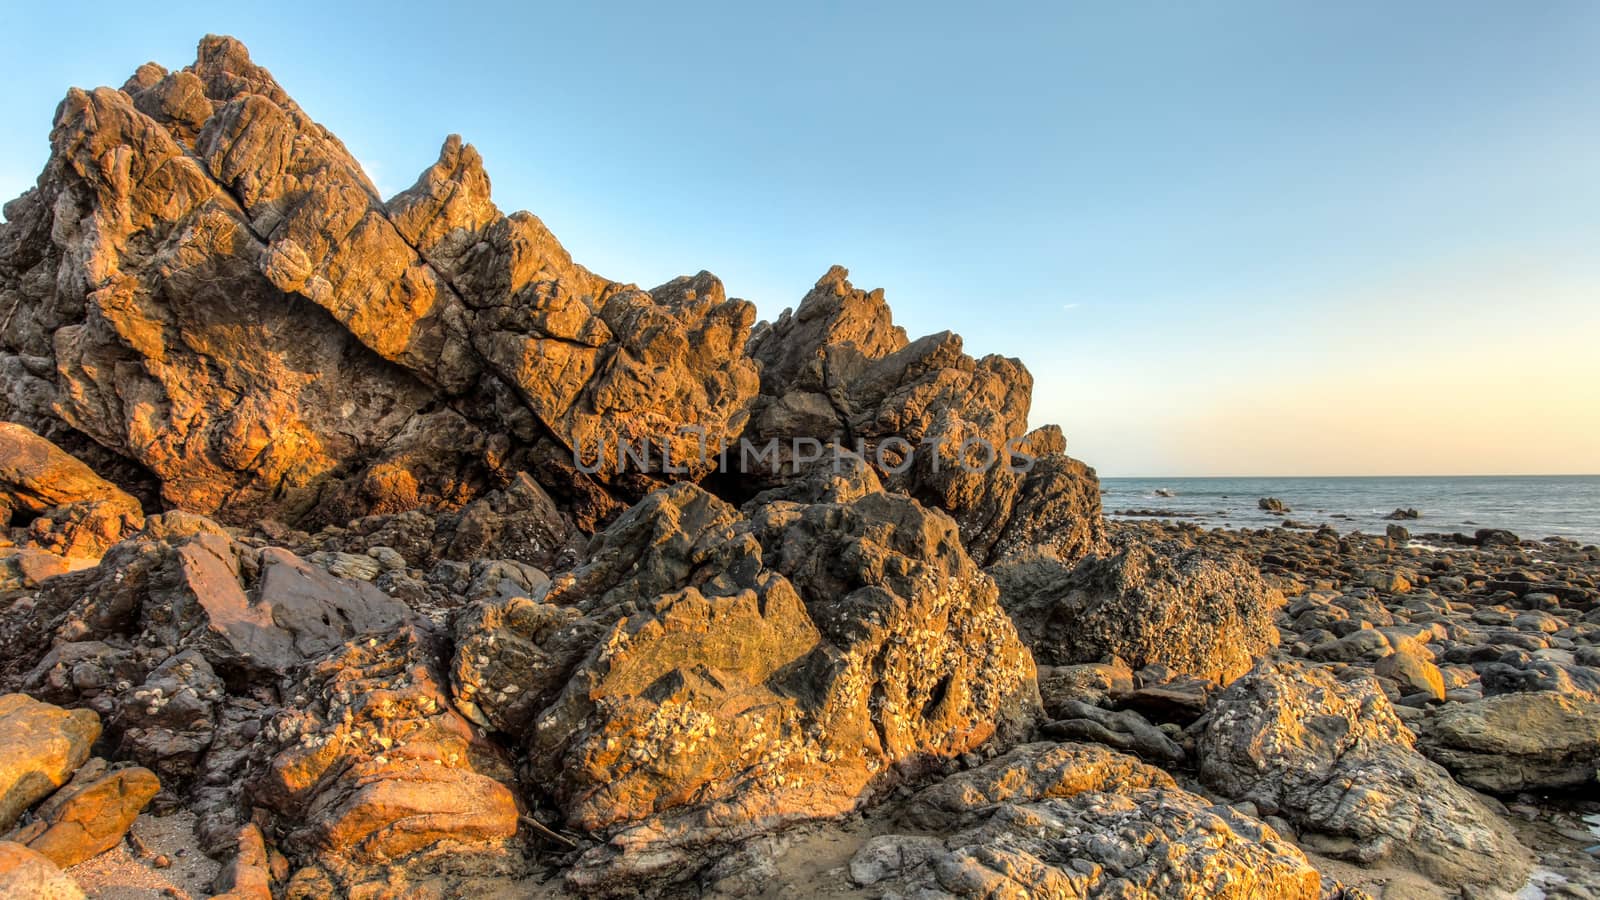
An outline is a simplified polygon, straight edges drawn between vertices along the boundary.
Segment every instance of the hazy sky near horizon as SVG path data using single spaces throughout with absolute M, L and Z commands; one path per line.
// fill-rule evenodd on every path
M 964 335 L 969 352 L 1019 356 L 1035 375 L 1033 423 L 1060 422 L 1073 452 L 1107 475 L 1600 473 L 1600 3 L 1574 0 L 1528 3 L 1434 2 L 1018 4 L 1001 11 L 937 4 L 471 4 L 72 5 L 9 4 L 0 21 L 10 75 L 0 99 L 0 195 L 9 200 L 30 186 L 47 158 L 51 113 L 69 86 L 119 85 L 146 59 L 182 68 L 205 32 L 238 36 L 312 116 L 340 136 L 387 196 L 408 186 L 455 131 L 482 151 L 500 207 L 538 213 L 580 261 L 607 276 L 648 286 L 704 267 L 770 317 L 793 305 L 832 263 L 847 265 L 857 286 L 885 288 L 898 322 L 914 335 L 950 328 Z

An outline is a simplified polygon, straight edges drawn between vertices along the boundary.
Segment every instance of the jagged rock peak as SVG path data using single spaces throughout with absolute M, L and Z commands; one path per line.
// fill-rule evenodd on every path
M 1065 556 L 1091 549 L 1101 536 L 1091 470 L 1065 459 L 1049 433 L 1025 437 L 1032 379 L 1017 360 L 969 357 L 950 331 L 911 341 L 893 319 L 882 292 L 853 288 L 841 266 L 828 270 L 792 313 L 756 327 L 754 308 L 705 271 L 644 290 L 581 267 L 535 215 L 498 209 L 479 153 L 453 134 L 413 185 L 384 203 L 345 145 L 308 116 L 236 39 L 208 35 L 184 70 L 142 65 L 121 89 L 71 90 L 56 114 L 50 161 L 36 189 L 10 205 L 0 242 L 0 413 L 104 471 L 134 495 L 242 525 L 266 518 L 312 526 L 415 509 L 453 510 L 528 474 L 590 533 L 654 489 L 680 480 L 702 482 L 739 501 L 795 477 L 789 442 L 800 437 L 860 453 L 894 489 L 954 515 L 979 562 L 987 563 L 1028 539 L 1049 515 Z M 1037 473 L 960 470 L 960 446 L 973 441 L 1040 457 Z M 784 444 L 778 472 L 728 470 L 717 451 L 746 441 Z

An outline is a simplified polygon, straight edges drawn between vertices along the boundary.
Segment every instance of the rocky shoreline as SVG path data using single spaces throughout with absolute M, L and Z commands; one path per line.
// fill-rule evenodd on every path
M 1289 529 L 1232 532 L 1105 519 L 1094 470 L 1069 456 L 1058 427 L 1027 428 L 1032 380 L 1019 360 L 968 356 L 954 333 L 909 339 L 879 292 L 856 289 L 837 266 L 772 323 L 705 271 L 645 291 L 579 267 L 535 216 L 495 208 L 477 151 L 453 136 L 412 188 L 384 201 L 348 153 L 229 38 L 207 37 L 186 69 L 143 65 L 121 89 L 70 90 L 53 123 L 51 160 L 34 190 L 7 205 L 0 248 L 0 888 L 4 896 L 303 898 L 634 896 L 1361 898 L 1600 895 L 1600 871 L 1585 844 L 1600 749 L 1600 550 L 1485 530 L 1463 540 Z M 777 464 L 754 473 L 711 466 L 705 444 L 775 446 Z M 627 461 L 584 452 L 663 440 L 660 458 Z M 970 465 L 975 447 L 1002 448 L 1028 465 Z M 825 459 L 800 454 L 798 438 L 834 449 Z

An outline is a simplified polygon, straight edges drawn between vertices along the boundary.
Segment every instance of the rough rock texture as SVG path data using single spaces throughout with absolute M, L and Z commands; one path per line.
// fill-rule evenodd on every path
M 1600 766 L 1600 704 L 1551 692 L 1501 694 L 1474 702 L 1445 705 L 1427 722 L 1419 745 L 1427 756 L 1449 769 L 1462 784 L 1497 793 L 1578 788 L 1593 783 Z
M 592 532 L 655 486 L 711 473 L 719 451 L 745 436 L 860 441 L 895 488 L 953 514 L 979 562 L 1035 544 L 1071 559 L 1100 545 L 1102 526 L 1094 472 L 1064 456 L 1065 441 L 1053 426 L 1025 435 L 1032 379 L 1016 359 L 968 357 L 948 331 L 912 342 L 892 323 L 881 293 L 856 291 L 837 267 L 824 276 L 793 313 L 753 331 L 754 309 L 705 271 L 646 290 L 600 277 L 577 264 L 536 216 L 498 211 L 478 152 L 453 135 L 411 188 L 384 202 L 343 145 L 302 110 L 236 40 L 213 36 L 202 40 L 194 64 L 178 72 L 147 64 L 120 89 L 71 90 L 55 116 L 49 162 L 35 189 L 8 205 L 0 245 L 0 417 L 31 426 L 97 467 L 159 491 L 162 502 L 238 524 L 265 518 L 318 525 L 418 508 L 456 509 L 526 472 L 567 505 L 577 526 Z M 984 439 L 1003 463 L 969 474 L 957 465 L 968 439 Z M 1005 468 L 1012 452 L 1038 458 L 1026 474 Z
M 1342 683 L 1326 671 L 1292 664 L 1264 662 L 1217 697 L 1198 742 L 1201 778 L 1209 788 L 1231 799 L 1253 802 L 1263 814 L 1282 815 L 1302 831 L 1301 840 L 1330 855 L 1371 863 L 1386 859 L 1406 864 L 1445 884 L 1517 887 L 1527 872 L 1527 853 L 1483 801 L 1451 780 L 1448 773 L 1414 750 L 1414 738 L 1371 678 Z
M 66 649 L 66 643 L 91 644 L 121 635 L 136 636 L 142 655 L 196 651 L 203 665 L 236 673 L 284 673 L 355 635 L 388 630 L 412 617 L 409 608 L 363 581 L 337 577 L 280 548 L 259 548 L 234 541 L 202 519 L 192 530 L 158 536 L 147 531 L 111 549 L 99 566 L 54 580 L 27 601 L 29 617 L 8 619 L 0 629 L 0 640 L 9 672 L 29 672 L 28 683 L 42 686 L 67 652 L 77 661 L 88 653 L 106 662 L 120 651 L 107 646 Z M 105 687 L 85 672 L 84 691 Z
M 408 625 L 386 636 L 353 640 L 328 653 L 282 685 L 286 706 L 260 729 L 264 760 L 247 765 L 246 791 L 254 805 L 268 811 L 276 844 L 304 867 L 291 878 L 289 897 L 324 896 L 330 883 L 342 891 L 409 891 L 426 893 L 463 876 L 501 875 L 521 870 L 522 857 L 510 847 L 518 828 L 517 802 L 506 784 L 514 779 L 508 759 L 449 706 L 435 640 Z
M 235 839 L 236 849 L 234 855 L 218 874 L 213 885 L 214 894 L 211 900 L 272 900 L 270 859 L 260 830 L 255 824 L 247 824 L 240 829 Z
M 1027 433 L 1032 377 L 1018 360 L 990 355 L 976 361 L 962 352 L 961 337 L 946 331 L 912 341 L 894 324 L 881 290 L 868 292 L 852 287 L 843 268 L 833 267 L 808 293 L 797 309 L 757 328 L 749 344 L 751 355 L 761 363 L 761 391 L 747 436 L 758 447 L 773 439 L 780 441 L 779 475 L 792 465 L 793 438 L 840 444 L 874 464 L 888 489 L 907 492 L 926 504 L 947 511 L 957 520 L 967 549 L 981 564 L 1023 548 L 1041 547 L 1069 561 L 1099 548 L 1103 540 L 1098 484 L 1093 470 L 1065 456 L 1065 440 L 1054 426 Z M 747 474 L 759 478 L 763 473 L 759 467 Z
M 1001 590 L 1001 601 L 1039 661 L 1051 665 L 1094 663 L 1116 655 L 1135 668 L 1160 663 L 1180 673 L 1225 683 L 1245 672 L 1278 642 L 1272 617 L 1283 602 L 1282 594 L 1265 583 L 1255 569 L 1236 556 L 1218 556 L 1175 545 L 1132 544 L 1109 555 L 1092 555 L 1072 566 L 1047 555 L 1018 555 L 990 568 Z
M 8 829 L 29 806 L 50 794 L 69 780 L 73 773 L 88 760 L 91 746 L 101 733 L 100 719 L 91 711 L 82 709 L 64 710 L 20 694 L 0 695 L 0 829 Z
M 442 562 L 462 563 L 469 566 L 493 560 L 514 562 L 549 572 L 570 569 L 581 559 L 587 539 L 557 502 L 527 473 L 518 472 L 506 487 L 490 491 L 456 511 L 434 513 L 412 510 L 396 514 L 363 516 L 338 526 L 327 526 L 310 535 L 275 523 L 261 523 L 256 531 L 267 541 L 293 546 L 303 557 L 323 559 L 320 554 L 340 554 L 344 563 L 366 566 L 363 577 L 381 583 L 383 573 L 432 578 Z M 365 564 L 347 557 L 369 557 Z
M 26 525 L 26 541 L 59 555 L 71 557 L 99 557 L 105 549 L 142 525 L 143 513 L 137 500 L 98 475 L 86 465 L 21 425 L 0 421 L 0 533 L 12 525 Z
M 239 523 L 268 515 L 290 520 L 462 504 L 507 477 L 510 443 L 557 442 L 569 451 L 545 455 L 571 480 L 571 447 L 650 435 L 672 435 L 687 459 L 677 427 L 699 425 L 713 436 L 740 433 L 757 385 L 755 364 L 741 353 L 754 311 L 705 273 L 646 292 L 600 279 L 575 265 L 535 217 L 495 211 L 477 153 L 453 137 L 416 186 L 385 205 L 344 146 L 307 116 L 232 38 L 207 37 L 191 67 L 170 73 L 150 65 L 120 90 L 71 91 L 57 113 L 50 161 L 36 189 L 10 205 L 0 241 L 0 371 L 7 375 L 0 414 L 143 470 L 158 483 L 165 502 Z
M 8 681 L 56 702 L 87 707 L 103 715 L 116 759 L 129 759 L 154 771 L 165 785 L 200 814 L 206 847 L 225 848 L 237 828 L 237 810 L 245 771 L 263 747 L 257 737 L 277 706 L 276 681 L 297 675 L 315 660 L 353 640 L 384 638 L 416 617 L 404 605 L 365 582 L 339 578 L 280 549 L 254 547 L 227 539 L 207 520 L 170 513 L 152 518 L 142 534 L 111 549 L 97 568 L 56 579 L 26 602 L 27 615 L 0 617 L 0 637 Z
M 906 807 L 907 824 L 952 834 L 942 839 L 888 835 L 875 838 L 851 862 L 852 878 L 859 884 L 896 890 L 903 896 L 1020 897 L 1304 898 L 1322 898 L 1322 878 L 1300 851 L 1263 823 L 1178 788 L 1169 774 L 1094 745 L 1068 743 L 1023 745 L 981 767 L 951 777 L 915 796 Z
M 1043 726 L 1042 733 L 1054 739 L 1069 741 L 1090 741 L 1103 744 L 1156 764 L 1171 765 L 1182 763 L 1186 757 L 1183 749 L 1162 731 L 1134 710 L 1111 711 L 1081 701 L 1069 700 L 1052 710 L 1057 719 Z
M 870 788 L 1028 727 L 1039 712 L 1031 660 L 996 601 L 993 585 L 962 552 L 954 522 L 905 498 L 880 492 L 871 473 L 860 468 L 852 478 L 825 479 L 808 503 L 782 499 L 754 504 L 746 516 L 696 487 L 682 485 L 654 493 L 597 537 L 587 564 L 530 596 L 483 604 L 461 618 L 452 682 L 467 714 L 524 738 L 535 783 L 552 784 L 552 800 L 574 828 L 613 835 L 569 875 L 575 886 L 598 889 L 652 876 L 684 876 L 703 863 L 703 848 L 795 821 L 845 813 L 863 800 Z
M 1464 783 L 1499 791 L 1545 791 L 1586 783 L 1596 764 L 1593 702 L 1600 697 L 1600 553 L 1491 530 L 1410 547 L 1403 528 L 1378 539 L 1285 527 L 1255 536 L 1158 526 L 1161 541 L 1107 537 L 1096 480 L 1053 426 L 1027 431 L 1032 378 L 1016 359 L 970 357 L 949 332 L 910 341 L 882 299 L 831 269 L 793 310 L 766 324 L 704 271 L 645 291 L 589 273 L 533 215 L 498 211 L 478 152 L 453 136 L 413 187 L 385 203 L 346 151 L 229 38 L 207 38 L 185 71 L 145 65 L 120 90 L 71 91 L 55 118 L 48 168 L 0 229 L 0 653 L 0 686 L 74 711 L 0 698 L 0 776 L 23 771 L 10 834 L 67 861 L 115 842 L 145 802 L 194 812 L 205 852 L 234 860 L 214 887 L 229 898 L 671 893 L 767 890 L 762 848 L 808 840 L 804 820 L 877 830 L 897 808 L 909 834 L 882 835 L 831 874 L 875 895 L 1337 897 L 1281 834 L 1323 854 L 1407 866 L 1468 893 L 1518 887 L 1525 860 L 1501 815 L 1413 750 L 1409 724 Z M 717 449 L 777 439 L 776 471 L 712 471 Z M 1541 862 L 1584 897 L 1582 844 L 1563 862 L 1540 844 Z M 1197 760 L 1204 783 L 1237 803 L 1221 807 L 1175 786 Z M 1318 660 L 1326 669 L 1268 664 L 1235 681 L 1276 644 L 1276 655 Z M 783 444 L 796 437 L 841 445 L 817 461 Z M 83 735 L 28 747 L 40 721 Z M 1555 816 L 1524 795 L 1517 816 Z
M 96 855 L 120 842 L 138 815 L 160 790 L 160 782 L 152 771 L 139 767 L 112 768 L 105 760 L 97 758 L 84 765 L 67 785 L 56 792 L 33 812 L 33 820 L 6 837 L 42 854 L 64 870 Z
M 1438 667 L 1434 664 L 1432 652 L 1414 640 L 1404 639 L 1397 642 L 1389 654 L 1378 659 L 1374 667 L 1375 674 L 1395 682 L 1404 695 L 1418 695 L 1430 701 L 1444 701 L 1446 692 L 1443 676 Z
M 238 198 L 264 195 L 239 188 L 251 168 L 259 185 L 279 189 L 271 198 L 281 212 L 304 207 L 315 188 L 302 179 L 297 191 L 281 176 L 296 160 L 293 143 L 326 159 L 334 140 L 304 117 L 234 41 L 208 38 L 191 70 L 167 74 L 151 84 L 70 92 L 57 111 L 50 159 L 36 189 L 9 204 L 0 246 L 1 370 L 8 388 L 0 413 L 50 436 L 98 445 L 100 456 L 133 462 L 158 480 L 164 502 L 239 520 L 271 511 L 300 516 L 317 500 L 321 480 L 350 461 L 380 454 L 430 398 L 425 385 L 372 352 L 303 296 L 285 294 L 264 273 L 276 258 L 260 235 L 275 223 L 249 217 Z M 358 219 L 375 198 L 328 184 Z M 259 129 L 240 134 L 246 122 L 259 122 Z M 230 156 L 237 164 L 217 170 Z
M 84 900 L 85 895 L 75 882 L 46 857 L 22 845 L 9 841 L 0 841 L 0 896 L 22 898 L 33 900 Z

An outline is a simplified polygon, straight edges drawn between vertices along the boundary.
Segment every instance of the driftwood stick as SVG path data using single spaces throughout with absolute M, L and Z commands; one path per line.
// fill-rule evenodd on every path
M 575 849 L 578 845 L 574 840 L 551 829 L 540 821 L 529 816 L 520 816 L 521 821 L 526 824 L 541 836 L 558 843 L 570 849 Z

